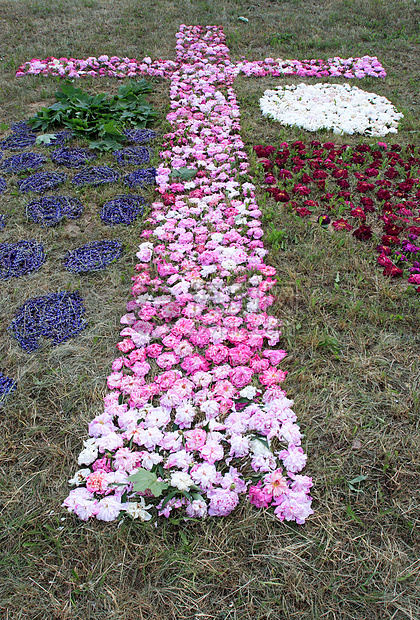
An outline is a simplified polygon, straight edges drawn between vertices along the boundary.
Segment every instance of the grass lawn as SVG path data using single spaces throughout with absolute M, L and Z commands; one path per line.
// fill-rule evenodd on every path
M 279 522 L 267 511 L 244 504 L 229 517 L 195 523 L 161 519 L 156 526 L 127 519 L 121 523 L 83 522 L 61 508 L 90 420 L 100 412 L 118 337 L 119 320 L 128 301 L 136 249 L 143 226 L 142 220 L 127 228 L 105 228 L 97 217 L 98 206 L 115 195 L 115 189 L 80 189 L 84 217 L 49 229 L 32 224 L 26 216 L 27 199 L 16 191 L 0 196 L 0 212 L 10 216 L 0 235 L 0 243 L 32 238 L 44 244 L 48 259 L 40 271 L 0 283 L 0 370 L 17 380 L 18 388 L 1 410 L 0 455 L 1 504 L 0 611 L 4 620 L 262 620 L 293 619 L 418 620 L 420 616 L 419 577 L 420 376 L 419 295 L 406 281 L 387 279 L 376 265 L 375 243 L 361 244 L 349 234 L 331 234 L 307 219 L 297 218 L 259 190 L 269 264 L 278 268 L 275 313 L 284 323 L 281 346 L 289 352 L 281 367 L 289 373 L 284 385 L 295 406 L 309 461 L 304 473 L 314 476 L 314 513 L 304 526 Z M 387 79 L 364 78 L 356 86 L 388 97 L 404 116 L 397 136 L 384 137 L 384 142 L 420 145 L 420 4 L 413 0 L 262 0 L 252 5 L 241 0 L 161 0 L 157 2 L 129 0 L 5 0 L 0 4 L 0 120 L 4 137 L 8 126 L 53 103 L 57 77 L 13 77 L 17 67 L 30 58 L 99 56 L 175 58 L 175 35 L 181 23 L 223 25 L 232 59 L 297 58 L 377 56 L 387 71 Z M 17 308 L 28 298 L 76 287 L 84 297 L 89 325 L 80 335 L 54 348 L 47 345 L 33 353 L 24 353 L 7 329 Z M 263 178 L 251 146 L 297 140 L 377 144 L 377 140 L 287 129 L 262 117 L 257 103 L 264 90 L 279 83 L 320 82 L 314 79 L 237 77 L 235 85 L 241 110 L 242 133 L 257 181 Z M 61 259 L 69 249 L 103 238 L 121 239 L 127 246 L 123 257 L 104 271 L 78 276 L 61 269 Z M 168 124 L 169 95 L 166 81 L 153 78 L 150 100 L 159 112 L 154 164 Z M 91 92 L 117 92 L 116 80 L 87 78 L 77 83 Z M 153 190 L 143 194 L 151 202 Z

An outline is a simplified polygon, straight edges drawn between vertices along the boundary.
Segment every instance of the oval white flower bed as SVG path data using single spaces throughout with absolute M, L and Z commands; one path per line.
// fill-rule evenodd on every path
M 349 85 L 324 84 L 308 85 L 304 83 L 294 85 L 279 86 L 276 90 L 266 90 L 260 100 L 260 105 L 263 115 L 278 121 L 284 125 L 292 125 L 311 131 L 315 131 L 324 128 L 331 130 L 337 134 L 352 134 L 357 133 L 375 136 L 383 136 L 389 133 L 397 133 L 399 119 L 403 117 L 387 99 L 374 93 L 370 93 Z

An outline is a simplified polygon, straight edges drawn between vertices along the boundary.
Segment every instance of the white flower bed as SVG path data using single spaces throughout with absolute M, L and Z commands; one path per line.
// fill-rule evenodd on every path
M 336 134 L 352 134 L 357 133 L 375 136 L 383 136 L 389 133 L 397 133 L 399 119 L 403 117 L 387 99 L 374 93 L 370 93 L 349 85 L 323 84 L 309 85 L 302 83 L 297 85 L 280 86 L 275 90 L 266 90 L 260 100 L 260 105 L 263 115 L 278 121 L 284 125 L 296 126 L 311 131 L 316 131 L 322 128 L 330 129 Z

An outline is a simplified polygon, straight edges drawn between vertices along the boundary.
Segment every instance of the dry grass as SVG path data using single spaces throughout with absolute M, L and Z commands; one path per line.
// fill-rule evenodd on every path
M 419 428 L 420 390 L 419 367 L 419 301 L 400 284 L 385 280 L 374 266 L 374 257 L 350 237 L 334 237 L 304 221 L 297 221 L 261 195 L 267 233 L 266 242 L 270 248 L 270 230 L 286 230 L 284 249 L 272 247 L 269 259 L 279 270 L 277 315 L 284 321 L 284 346 L 290 351 L 284 368 L 289 371 L 286 389 L 295 399 L 309 457 L 307 470 L 315 477 L 315 514 L 304 527 L 278 523 L 266 512 L 243 507 L 234 517 L 197 523 L 169 520 L 156 528 L 126 520 L 122 524 L 82 523 L 59 508 L 90 418 L 99 410 L 117 338 L 118 321 L 127 302 L 134 252 L 143 223 L 121 230 L 103 228 L 95 212 L 109 190 L 85 192 L 86 208 L 84 219 L 52 229 L 33 228 L 25 218 L 25 200 L 15 196 L 0 201 L 0 211 L 12 215 L 1 235 L 2 242 L 34 237 L 43 242 L 49 259 L 38 273 L 1 284 L 0 368 L 18 380 L 19 387 L 2 412 L 0 464 L 2 510 L 1 515 L 0 615 L 7 620 L 253 620 L 296 619 L 414 620 L 420 618 L 419 587 Z M 377 55 L 389 71 L 386 81 L 364 80 L 359 86 L 388 96 L 405 114 L 399 139 L 402 143 L 417 141 L 420 98 L 418 58 L 420 7 L 412 1 L 263 0 L 252 5 L 239 0 L 121 1 L 95 0 L 28 0 L 3 2 L 0 7 L 0 120 L 6 123 L 29 116 L 43 102 L 50 102 L 57 85 L 53 78 L 13 79 L 14 68 L 29 58 L 66 55 L 77 57 L 104 53 L 133 56 L 174 57 L 174 36 L 180 23 L 223 24 L 233 58 L 349 56 L 363 54 Z M 89 327 L 79 336 L 58 347 L 25 354 L 6 331 L 16 308 L 28 297 L 67 288 L 78 288 L 85 299 Z M 242 112 L 243 136 L 247 145 L 309 136 L 302 132 L 286 130 L 261 118 L 257 106 L 261 92 L 276 81 L 239 78 L 236 85 Z M 68 248 L 110 235 L 127 243 L 127 254 L 105 272 L 79 277 L 55 267 Z M 154 101 L 164 118 L 168 103 L 166 84 L 155 82 Z M 117 87 L 111 80 L 85 81 L 87 88 L 110 91 Z M 367 477 L 352 490 L 348 483 L 360 474 Z M 237 21 L 240 15 L 249 18 L 248 25 Z

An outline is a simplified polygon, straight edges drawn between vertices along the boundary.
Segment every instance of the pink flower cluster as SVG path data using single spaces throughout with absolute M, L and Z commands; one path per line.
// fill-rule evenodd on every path
M 27 75 L 51 75 L 70 78 L 77 78 L 88 75 L 95 77 L 107 76 L 120 78 L 133 77 L 140 75 L 168 77 L 175 68 L 176 62 L 169 60 L 160 60 L 152 61 L 149 56 L 141 60 L 102 55 L 98 57 L 90 57 L 83 59 L 49 57 L 43 60 L 35 59 L 28 61 L 19 67 L 16 73 L 16 77 Z
M 302 437 L 291 402 L 280 386 L 286 375 L 278 366 L 287 353 L 275 347 L 280 340 L 280 322 L 266 311 L 275 301 L 270 291 L 275 284 L 275 269 L 265 264 L 259 208 L 255 201 L 253 184 L 249 182 L 247 157 L 239 133 L 239 111 L 232 85 L 235 76 L 221 28 L 181 26 L 177 39 L 178 68 L 172 75 L 170 90 L 171 110 L 167 117 L 172 129 L 160 154 L 163 161 L 157 172 L 158 199 L 155 203 L 137 255 L 138 261 L 132 287 L 133 300 L 128 303 L 118 348 L 121 354 L 112 365 L 104 411 L 90 422 L 89 434 L 78 460 L 81 467 L 71 482 L 77 485 L 63 504 L 85 521 L 90 517 L 111 521 L 123 513 L 149 520 L 148 507 L 168 517 L 174 509 L 184 507 L 187 517 L 226 516 L 234 510 L 243 494 L 256 506 L 273 507 L 276 517 L 301 523 L 312 513 L 310 493 L 311 479 L 299 474 L 308 459 L 301 446 Z M 165 487 L 163 498 L 146 487 L 142 497 L 133 492 L 131 474 L 149 475 Z M 172 171 L 188 168 L 191 172 L 189 181 L 173 180 Z
M 296 75 L 300 76 L 321 77 L 328 76 L 350 78 L 376 77 L 385 78 L 386 72 L 376 57 L 364 56 L 360 58 L 352 58 L 344 59 L 336 57 L 327 60 L 317 59 L 299 61 L 268 58 L 262 61 L 249 61 L 244 58 L 236 63 L 231 63 L 228 49 L 225 43 L 207 49 L 198 41 L 191 47 L 178 36 L 177 51 L 177 60 L 184 62 L 199 58 L 208 62 L 228 63 L 235 75 L 241 73 L 247 76 L 259 77 L 268 75 L 277 76 Z M 43 60 L 33 59 L 20 66 L 16 73 L 17 77 L 28 75 L 52 75 L 64 77 L 76 78 L 88 75 L 96 77 L 105 76 L 122 78 L 140 75 L 168 77 L 177 69 L 177 63 L 171 60 L 160 60 L 152 61 L 150 56 L 140 60 L 104 55 L 97 57 L 90 57 L 83 59 L 49 57 Z M 186 43 L 186 48 L 180 48 Z
M 297 60 L 288 60 L 268 58 L 263 61 L 249 61 L 243 58 L 236 66 L 236 71 L 247 76 L 259 77 L 268 75 L 279 76 L 297 75 L 302 77 L 306 76 L 311 77 L 324 77 L 328 76 L 335 77 L 354 78 L 373 77 L 386 78 L 386 73 L 384 68 L 376 57 L 364 56 L 361 58 L 353 58 L 343 59 L 339 57 L 330 58 L 327 61 L 319 59 L 305 60 L 301 61 Z

